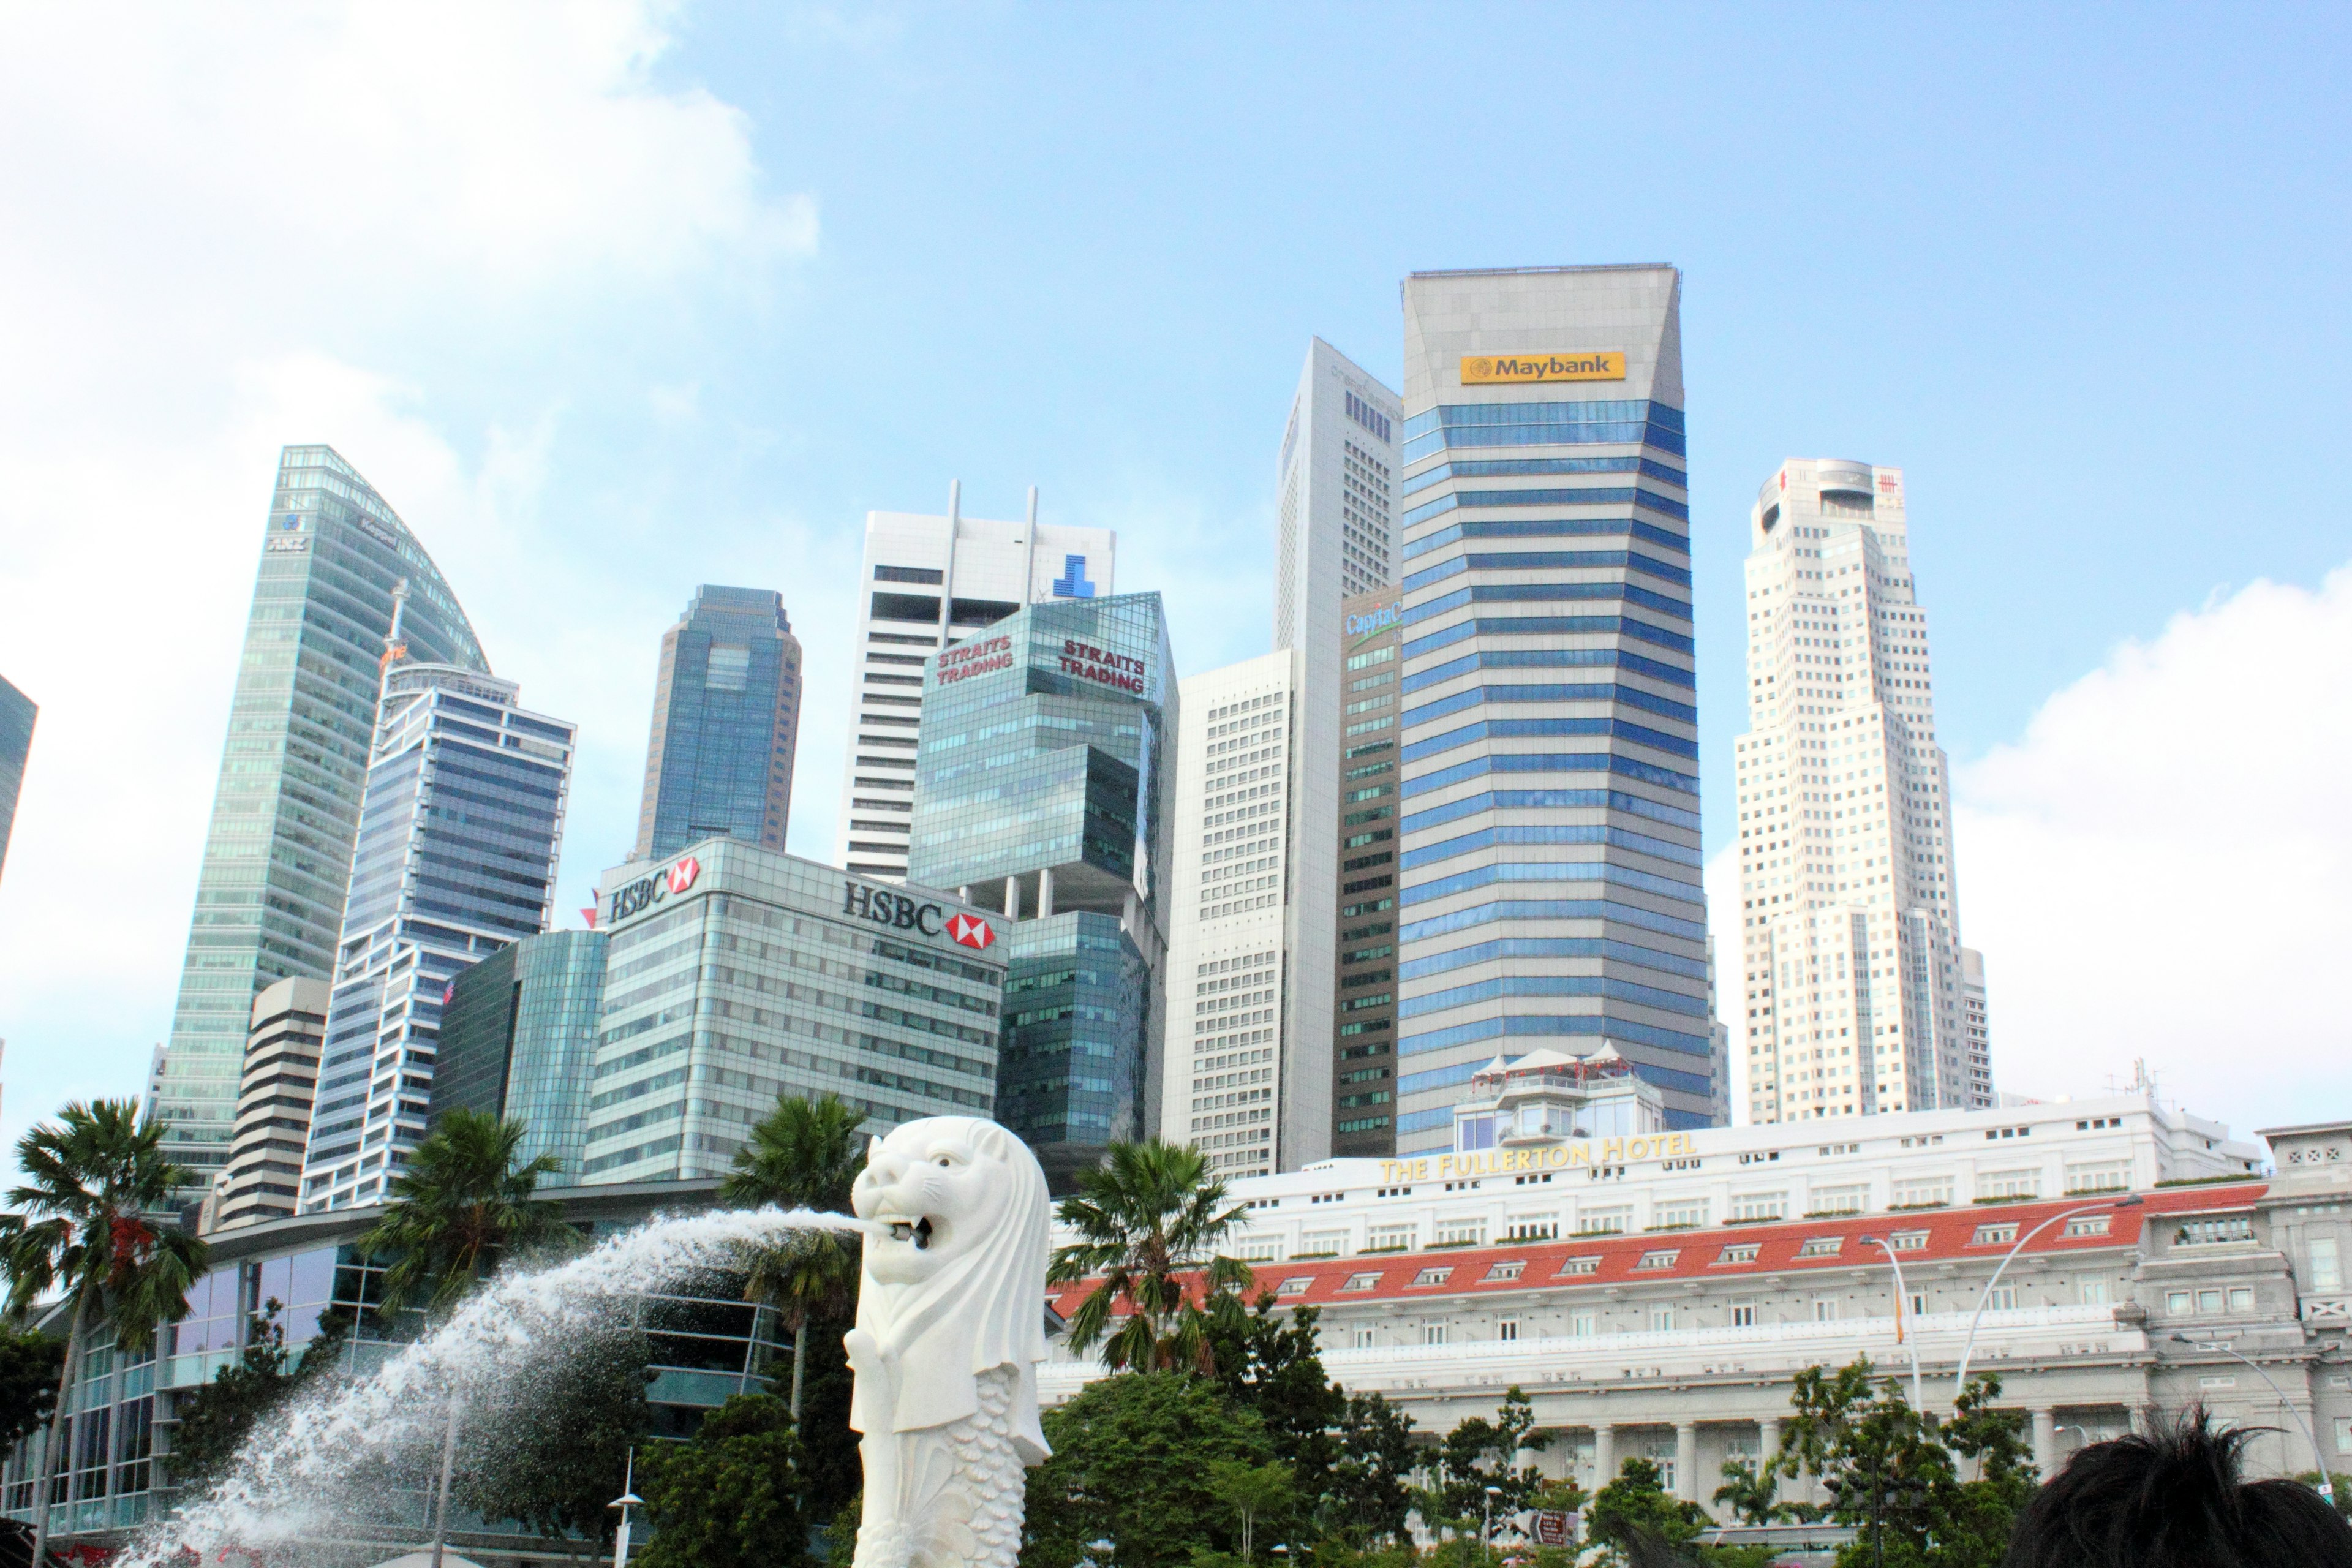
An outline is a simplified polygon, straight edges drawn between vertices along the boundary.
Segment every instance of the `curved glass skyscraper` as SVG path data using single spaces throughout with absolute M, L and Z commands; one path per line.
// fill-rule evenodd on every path
M 682 618 L 663 637 L 637 838 L 632 859 L 667 858 L 700 839 L 722 833 L 782 851 L 785 842 L 801 696 L 801 646 L 792 633 L 781 595 L 772 591 L 704 584 L 698 588 Z
M 381 668 L 397 582 L 410 584 L 402 631 L 412 659 L 487 673 L 488 668 L 464 613 L 424 548 L 361 475 L 325 445 L 284 447 L 265 533 L 169 1044 L 154 1080 L 153 1098 L 170 1157 L 208 1183 L 228 1157 L 243 1052 L 256 994 L 281 977 L 331 975 L 375 721 Z

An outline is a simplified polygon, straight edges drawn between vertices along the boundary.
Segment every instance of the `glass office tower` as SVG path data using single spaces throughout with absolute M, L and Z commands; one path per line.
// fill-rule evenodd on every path
M 775 592 L 705 584 L 698 589 L 679 623 L 663 635 L 637 837 L 632 859 L 667 858 L 694 841 L 721 834 L 781 850 L 784 847 L 801 699 L 801 647 L 790 629 L 782 596 Z
M 552 1154 L 558 1169 L 542 1185 L 576 1182 L 580 1173 L 610 936 L 604 931 L 555 930 L 512 943 L 457 976 L 442 1013 L 438 1050 L 429 1103 L 432 1119 L 457 1106 L 522 1121 L 526 1131 L 517 1156 L 522 1163 Z
M 572 751 L 573 726 L 517 709 L 515 683 L 446 665 L 394 665 L 386 672 L 373 766 L 368 774 L 332 989 L 302 1184 L 302 1213 L 378 1201 L 425 1131 L 443 1010 L 456 975 L 507 944 L 544 931 L 551 909 Z
M 228 1155 L 242 1061 L 255 995 L 275 980 L 297 974 L 324 979 L 332 973 L 376 715 L 380 664 L 392 622 L 394 584 L 409 583 L 404 633 L 413 659 L 486 673 L 488 668 L 463 611 L 424 549 L 383 499 L 331 447 L 286 447 L 267 522 L 170 1038 L 153 1086 L 153 1110 L 165 1124 L 164 1152 L 208 1184 Z
M 1135 1140 L 1155 1128 L 1171 853 L 1171 761 L 1177 702 L 1162 606 L 1156 593 L 1033 605 L 940 652 L 927 667 L 907 876 L 909 884 L 954 889 L 963 900 L 1004 914 L 1011 953 L 994 1116 L 1031 1142 L 1058 1189 L 1114 1140 Z
M 1480 1068 L 1542 1047 L 1583 1056 L 1609 1044 L 1662 1092 L 1670 1127 L 1707 1125 L 1722 1116 L 1711 1037 L 1701 861 L 1690 555 L 1676 271 L 1645 265 L 1414 274 L 1407 280 L 1402 510 L 1397 1151 L 1402 1154 L 1450 1144 L 1454 1104 Z
M 4 868 L 14 817 L 37 717 L 37 705 L 14 685 L 0 678 L 0 868 Z

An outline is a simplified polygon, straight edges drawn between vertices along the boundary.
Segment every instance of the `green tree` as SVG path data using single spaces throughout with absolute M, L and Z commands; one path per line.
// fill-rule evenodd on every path
M 65 1348 L 63 1342 L 34 1329 L 19 1329 L 0 1324 L 0 1452 L 6 1451 L 46 1423 L 57 1402 Z
M 543 1536 L 571 1532 L 592 1542 L 604 1538 L 618 1521 L 608 1506 L 626 1483 L 628 1455 L 651 1428 L 652 1412 L 645 1392 L 654 1377 L 646 1336 L 634 1328 L 617 1328 L 572 1343 L 542 1373 L 521 1380 L 516 1399 L 474 1413 L 464 1422 L 463 1448 L 469 1458 L 454 1477 L 453 1498 L 485 1519 L 513 1521 Z
M 1055 1252 L 1048 1281 L 1058 1284 L 1099 1281 L 1071 1316 L 1066 1342 L 1081 1352 L 1102 1342 L 1104 1363 L 1114 1370 L 1192 1370 L 1207 1375 L 1215 1370 L 1214 1348 L 1190 1276 L 1198 1276 L 1209 1293 L 1245 1290 L 1252 1279 L 1246 1266 L 1216 1251 L 1244 1210 L 1228 1203 L 1225 1184 L 1211 1177 L 1205 1157 L 1197 1151 L 1157 1140 L 1111 1145 L 1104 1163 L 1079 1175 L 1077 1193 L 1061 1203 L 1058 1217 L 1082 1238 Z M 1123 1303 L 1129 1310 L 1124 1325 L 1112 1334 L 1113 1311 Z
M 1584 1518 L 1589 1540 L 1605 1548 L 1612 1562 L 1632 1561 L 1643 1538 L 1680 1547 L 1713 1522 L 1701 1506 L 1674 1498 L 1665 1492 L 1659 1466 L 1645 1458 L 1629 1457 L 1621 1464 L 1619 1475 L 1597 1491 Z
M 138 1352 L 152 1342 L 157 1327 L 186 1316 L 188 1290 L 205 1268 L 209 1250 L 203 1241 L 180 1230 L 169 1211 L 171 1194 L 195 1179 L 162 1154 L 160 1125 L 141 1117 L 135 1101 L 100 1101 L 66 1105 L 55 1122 L 37 1125 L 18 1142 L 16 1162 L 28 1181 L 8 1193 L 11 1211 L 0 1215 L 0 1267 L 9 1278 L 8 1310 L 20 1321 L 31 1305 L 53 1289 L 59 1293 L 68 1324 L 57 1397 L 60 1404 L 76 1373 L 93 1323 L 103 1316 L 119 1347 Z M 36 1497 L 49 1498 L 63 1443 L 46 1444 Z M 32 1562 L 45 1561 L 49 1509 L 36 1508 Z
M 1259 1521 L 1286 1514 L 1296 1502 L 1297 1490 L 1291 1468 L 1276 1461 L 1255 1467 L 1242 1460 L 1212 1460 L 1208 1466 L 1209 1489 L 1238 1518 L 1241 1534 L 1241 1560 L 1246 1563 L 1254 1561 L 1255 1525 Z
M 1712 1500 L 1718 1506 L 1726 1508 L 1745 1523 L 1759 1526 L 1787 1517 L 1786 1506 L 1777 1501 L 1778 1483 L 1777 1455 L 1760 1463 L 1739 1456 L 1725 1461 L 1720 1472 L 1726 1482 L 1712 1494 Z
M 1106 1568 L 1169 1568 L 1189 1563 L 1195 1548 L 1229 1552 L 1240 1539 L 1211 1485 L 1212 1468 L 1221 1461 L 1257 1467 L 1274 1460 L 1263 1426 L 1253 1415 L 1234 1409 L 1214 1383 L 1182 1372 L 1140 1372 L 1093 1382 L 1070 1402 L 1045 1413 L 1044 1425 L 1054 1455 L 1027 1474 L 1025 1541 L 1020 1561 L 1024 1568 L 1070 1568 L 1087 1555 Z M 1108 1558 L 1089 1551 L 1089 1543 L 1106 1538 L 1115 1543 Z
M 279 1316 L 283 1305 L 273 1298 L 264 1303 L 264 1311 L 248 1319 L 247 1343 L 238 1361 L 217 1371 L 212 1382 L 181 1396 L 177 1404 L 178 1425 L 173 1433 L 170 1466 L 173 1481 L 184 1489 L 205 1486 L 218 1479 L 259 1419 L 278 1404 L 292 1383 Z
M 1413 1419 L 1376 1393 L 1350 1395 L 1339 1426 L 1339 1455 L 1330 1472 L 1319 1523 L 1326 1531 L 1357 1547 L 1381 1541 L 1409 1543 L 1410 1479 L 1421 1458 L 1412 1434 Z
M 394 1259 L 384 1275 L 384 1310 L 394 1311 L 421 1288 L 428 1294 L 428 1310 L 445 1310 L 511 1256 L 552 1255 L 577 1248 L 579 1234 L 562 1219 L 556 1205 L 535 1198 L 537 1181 L 561 1166 L 552 1154 L 519 1164 L 519 1150 L 527 1128 L 522 1121 L 461 1108 L 442 1113 L 391 1185 L 392 1205 L 358 1243 L 363 1251 Z
M 752 1128 L 719 1192 L 723 1202 L 742 1206 L 769 1205 L 848 1214 L 853 1184 L 866 1164 L 865 1115 L 829 1093 L 809 1099 L 780 1095 L 775 1108 Z M 788 1405 L 796 1423 L 802 1415 L 806 1338 L 814 1322 L 843 1324 L 854 1312 L 859 1277 L 859 1254 L 845 1232 L 799 1229 L 768 1244 L 747 1247 L 747 1298 L 772 1306 L 793 1337 L 793 1370 Z
M 650 1446 L 639 1458 L 638 1485 L 656 1532 L 635 1561 L 644 1568 L 793 1568 L 806 1561 L 809 1530 L 800 1474 L 799 1446 L 785 1400 L 766 1394 L 737 1395 L 709 1414 L 691 1441 Z
M 1528 1507 L 1528 1500 L 1546 1483 L 1538 1469 L 1518 1465 L 1518 1454 L 1548 1447 L 1549 1436 L 1536 1433 L 1532 1407 L 1521 1389 L 1509 1387 L 1494 1420 L 1473 1416 L 1463 1421 L 1442 1440 L 1436 1458 L 1440 1489 L 1449 1514 L 1477 1519 L 1486 1518 L 1488 1487 L 1498 1489 L 1491 1508 L 1495 1515 L 1515 1514 Z

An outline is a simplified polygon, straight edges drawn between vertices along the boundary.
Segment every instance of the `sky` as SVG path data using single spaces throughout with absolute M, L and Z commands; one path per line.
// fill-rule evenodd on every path
M 2343 976 L 2352 947 L 2352 482 L 2341 457 L 2352 388 L 2352 163 L 2342 8 L 1388 5 L 805 6 L 572 0 L 551 5 L 52 7 L 16 12 L 1 64 L 0 671 L 42 706 L 0 892 L 0 1143 L 68 1098 L 137 1093 L 169 1022 L 278 447 L 326 441 L 370 479 L 436 556 L 497 670 L 582 732 L 557 904 L 567 924 L 632 839 L 658 638 L 701 582 L 777 588 L 808 651 L 792 847 L 828 858 L 849 695 L 859 531 L 866 510 L 940 511 L 958 479 L 968 515 L 1015 517 L 1034 483 L 1045 520 L 1118 531 L 1120 590 L 1163 592 L 1182 673 L 1262 653 L 1269 637 L 1275 458 L 1309 337 L 1319 334 L 1392 384 L 1401 370 L 1400 279 L 1414 268 L 1663 260 L 1683 268 L 1708 872 L 1716 909 L 1737 909 L 1731 739 L 1742 730 L 1741 566 L 1749 500 L 1784 457 L 1848 457 L 1906 468 L 1916 581 L 1934 616 L 1937 715 L 1954 766 L 1962 935 L 1987 954 L 1996 1083 L 2038 1098 L 2096 1093 L 2145 1062 L 2169 1100 L 2245 1130 L 2352 1112 Z

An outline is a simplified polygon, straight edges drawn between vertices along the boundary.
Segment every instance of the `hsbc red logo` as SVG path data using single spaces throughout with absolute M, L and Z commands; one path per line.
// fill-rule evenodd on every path
M 668 891 L 674 895 L 684 893 L 693 885 L 700 870 L 698 860 L 688 856 L 676 863 L 667 872 Z
M 959 914 L 950 918 L 945 930 L 954 942 L 977 950 L 988 947 L 993 942 L 993 931 L 989 922 L 977 916 Z

